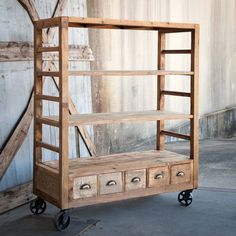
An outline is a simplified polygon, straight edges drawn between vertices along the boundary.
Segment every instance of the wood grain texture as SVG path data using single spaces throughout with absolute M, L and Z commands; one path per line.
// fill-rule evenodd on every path
M 93 197 L 97 196 L 98 190 L 97 185 L 97 176 L 95 175 L 93 176 L 89 176 L 74 178 L 73 181 L 73 188 L 70 194 L 69 194 L 71 199 L 79 199 L 84 198 Z M 86 185 L 91 188 L 89 188 L 81 189 L 81 188 Z
M 0 214 L 1 214 L 14 208 L 24 204 L 36 198 L 36 197 L 32 192 L 32 182 L 28 182 L 28 183 L 23 184 L 6 190 L 2 192 L 0 192 L 0 203 L 1 201 L 0 208 Z
M 76 114 L 70 115 L 69 120 L 69 125 L 73 126 L 77 125 L 98 124 L 110 124 L 126 122 L 142 122 L 147 121 L 166 120 L 183 119 L 188 119 L 192 118 L 192 116 L 188 114 L 184 114 L 172 112 L 164 111 L 158 111 L 152 110 L 154 111 L 148 111 L 126 112 L 104 113 L 79 114 Z M 49 117 L 45 117 L 45 119 L 49 119 L 51 120 L 58 121 L 58 116 L 51 116 Z
M 165 50 L 166 46 L 166 35 L 160 31 L 158 33 L 158 40 L 157 45 L 158 43 L 157 54 L 157 69 L 160 70 L 165 70 L 165 54 L 162 54 L 161 51 Z M 163 93 L 162 92 L 165 88 L 165 76 L 163 75 L 158 75 L 157 79 L 157 110 L 163 111 L 165 108 L 165 98 Z M 157 131 L 156 138 L 157 136 L 156 143 L 157 150 L 163 150 L 164 148 L 164 136 L 161 132 L 164 128 L 164 121 L 160 121 L 162 120 L 158 121 L 157 122 Z
M 192 167 L 192 163 L 188 163 L 190 164 L 176 165 L 171 166 L 171 184 L 175 184 L 186 183 L 191 182 L 192 178 L 193 169 Z
M 195 25 L 193 24 L 179 23 L 163 22 L 143 21 L 121 20 L 116 19 L 94 18 L 71 17 L 69 17 L 69 18 L 69 26 L 72 27 L 79 27 L 83 26 L 87 28 L 101 28 L 103 27 L 107 29 L 111 28 L 118 29 L 150 30 L 154 30 L 169 29 L 173 30 L 178 29 L 183 30 L 183 33 L 186 29 L 188 31 L 194 29 Z M 44 22 L 44 20 L 41 21 Z
M 159 187 L 164 185 L 168 185 L 170 182 L 169 166 L 165 166 L 163 167 L 150 168 L 148 172 L 148 186 L 152 188 L 153 187 Z
M 178 164 L 183 164 L 192 162 L 187 156 L 181 155 L 173 152 L 152 150 L 153 151 L 135 152 L 123 153 L 104 156 L 87 158 L 73 159 L 69 160 L 69 177 L 83 176 L 87 176 L 97 174 L 106 173 L 110 173 L 122 171 L 134 170 L 153 167 L 159 167 L 168 165 L 173 163 Z M 51 168 L 58 169 L 58 161 L 51 161 L 43 163 L 51 167 Z
M 33 46 L 33 42 L 0 42 L 0 62 L 19 61 L 32 61 L 33 59 L 34 52 Z M 69 45 L 69 61 L 93 61 L 94 57 L 92 51 L 90 47 L 86 45 L 76 45 L 72 44 L 74 45 Z M 58 53 L 56 53 L 53 45 L 49 44 L 44 44 L 44 48 L 40 47 L 38 51 L 47 51 L 47 53 L 43 53 L 43 60 L 46 61 L 58 61 L 59 59 Z
M 189 71 L 174 71 L 156 70 L 148 70 L 140 71 L 142 70 L 128 71 L 123 70 L 121 71 L 117 70 L 115 71 L 70 71 L 68 72 L 69 76 L 142 76 L 147 75 L 145 76 L 158 75 L 177 75 L 188 76 L 193 75 L 193 72 Z
M 115 193 L 122 192 L 123 186 L 122 172 L 115 172 L 117 173 L 113 173 L 103 174 L 99 175 L 98 179 L 99 183 L 99 194 L 103 195 L 104 194 L 110 194 Z
M 36 180 L 36 184 L 35 188 L 40 191 L 50 195 L 55 201 L 59 201 L 59 177 L 58 173 L 53 172 L 43 166 L 44 165 L 38 166 L 37 164 L 36 168 L 36 172 L 35 176 Z
M 138 170 L 134 170 L 126 171 L 125 174 L 125 191 L 129 191 L 139 189 L 146 188 L 146 169 L 140 169 Z
M 68 157 L 68 137 L 69 113 L 68 96 L 69 92 L 68 87 L 68 21 L 67 17 L 61 17 L 61 23 L 59 29 L 59 45 L 60 49 L 59 56 L 59 69 L 60 73 L 59 84 L 59 95 L 60 99 L 59 112 L 59 121 L 60 125 L 59 132 L 59 147 L 60 151 L 59 156 L 59 195 L 61 207 L 63 209 L 68 208 L 68 192 L 69 187 L 68 178 L 69 171 L 68 162 L 69 162 Z
M 190 158 L 194 160 L 194 170 L 193 168 L 194 174 L 193 176 L 194 180 L 194 187 L 197 188 L 198 186 L 198 170 L 199 162 L 198 164 L 199 154 L 199 145 L 198 136 L 199 128 L 198 113 L 199 107 L 198 109 L 199 93 L 199 25 L 195 25 L 195 29 L 191 34 L 191 48 L 192 52 L 191 57 L 191 70 L 195 72 L 191 77 L 191 107 L 190 109 L 193 116 L 193 119 L 190 120 L 191 129 L 190 132 L 191 139 L 190 144 Z

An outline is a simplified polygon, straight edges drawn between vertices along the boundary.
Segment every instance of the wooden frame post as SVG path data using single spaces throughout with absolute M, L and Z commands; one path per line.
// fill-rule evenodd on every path
M 157 53 L 158 57 L 158 70 L 165 70 L 165 54 L 161 52 L 164 50 L 165 50 L 166 42 L 166 34 L 164 33 L 160 30 L 158 33 L 158 49 Z M 158 75 L 157 86 L 157 110 L 164 110 L 164 94 L 161 92 L 164 90 L 165 86 L 165 75 Z M 158 121 L 157 122 L 157 136 L 156 149 L 159 150 L 163 150 L 164 148 L 164 136 L 161 132 L 164 128 L 164 120 L 160 120 Z
M 59 147 L 60 151 L 59 156 L 59 180 L 60 204 L 62 209 L 68 208 L 68 175 L 69 171 L 68 162 L 68 123 L 69 118 L 68 95 L 68 17 L 62 17 L 61 22 L 59 28 L 59 71 L 60 75 L 59 80 L 59 95 L 60 99 L 59 108 L 59 127 L 60 125 L 59 134 Z
M 42 117 L 42 101 L 40 100 L 34 99 L 34 138 L 34 155 L 33 176 L 34 174 L 33 182 L 34 180 L 33 189 L 33 193 L 35 193 L 37 184 L 36 181 L 36 163 L 41 162 L 42 160 L 42 150 L 41 148 L 37 146 L 37 143 L 42 141 L 42 123 L 38 122 L 37 119 L 38 118 Z M 34 27 L 34 95 L 38 94 L 42 94 L 43 86 L 43 80 L 42 76 L 37 73 L 38 71 L 42 71 L 42 52 L 38 52 L 38 48 L 42 46 L 43 39 L 42 38 L 42 29 L 40 28 Z
M 198 83 L 199 77 L 199 25 L 195 25 L 195 29 L 191 32 L 191 52 L 192 50 L 191 57 L 191 69 L 194 73 L 195 74 L 191 76 L 191 115 L 193 115 L 193 117 L 190 121 L 190 128 L 191 126 L 190 134 L 191 138 L 190 143 L 190 158 L 193 159 L 194 171 L 193 175 L 194 181 L 193 180 L 194 185 L 194 189 L 198 187 L 198 157 L 199 153 L 198 134 L 199 125 L 198 114 L 198 99 L 199 81 Z

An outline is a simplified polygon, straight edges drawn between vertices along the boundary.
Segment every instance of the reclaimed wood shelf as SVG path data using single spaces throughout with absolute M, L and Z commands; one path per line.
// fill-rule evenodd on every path
M 74 176 L 81 175 L 81 172 L 85 176 L 89 175 L 107 173 L 112 173 L 115 171 L 130 170 L 142 168 L 148 168 L 154 165 L 163 166 L 168 165 L 172 163 L 178 164 L 189 163 L 189 157 L 184 155 L 179 154 L 169 151 L 165 150 L 161 151 L 157 150 L 151 150 L 147 151 L 122 153 L 96 157 L 69 159 L 69 175 Z M 59 172 L 59 161 L 48 161 L 43 163 Z
M 69 125 L 71 126 L 82 125 L 87 125 L 94 124 L 92 125 L 104 124 L 128 122 L 142 122 L 146 121 L 167 120 L 173 120 L 180 119 L 184 120 L 186 119 L 190 119 L 194 116 L 187 114 L 180 114 L 182 113 L 163 111 L 151 110 L 152 111 L 147 111 L 125 112 L 103 113 L 80 114 L 74 114 L 69 116 Z M 49 117 L 45 117 L 45 119 L 50 120 L 53 122 L 58 122 L 60 117 L 56 116 L 51 116 Z
M 124 71 L 126 70 L 121 71 L 117 70 L 114 70 L 110 71 L 69 71 L 68 74 L 70 76 L 146 76 L 165 75 L 175 75 L 190 76 L 194 74 L 193 72 L 189 71 L 174 71 L 156 70 L 134 70 L 136 71 L 128 70 Z
M 119 20 L 95 18 L 61 17 L 53 18 L 36 21 L 34 25 L 35 40 L 34 45 L 35 57 L 34 68 L 35 72 L 34 101 L 34 161 L 33 190 L 34 194 L 41 198 L 40 203 L 45 200 L 64 210 L 70 208 L 145 196 L 166 192 L 185 191 L 180 194 L 187 194 L 193 189 L 198 188 L 198 87 L 199 67 L 198 62 L 199 58 L 199 24 L 165 23 L 142 21 Z M 158 32 L 157 63 L 155 70 L 141 70 L 133 71 L 129 70 L 85 71 L 68 71 L 68 54 L 69 49 L 68 40 L 68 27 L 122 30 L 153 30 Z M 68 88 L 68 81 L 70 76 L 154 76 L 157 81 L 157 106 L 155 110 L 145 111 L 81 114 L 70 114 L 68 110 L 70 98 Z M 157 124 L 156 139 L 156 150 L 114 154 L 105 156 L 70 159 L 68 155 L 68 131 L 70 126 L 74 126 L 111 124 L 125 122 L 148 122 L 155 120 Z M 165 111 L 165 96 L 176 96 L 185 97 L 190 100 L 190 114 L 182 114 L 169 111 Z M 171 55 L 178 54 L 189 54 L 191 68 L 187 71 L 178 71 L 166 70 L 165 59 L 167 54 Z M 168 136 L 188 140 L 190 144 L 190 154 L 186 156 L 171 152 L 165 150 L 164 136 Z M 191 47 L 183 49 L 166 49 L 166 35 L 179 34 L 189 32 L 191 36 Z M 190 85 L 190 91 L 170 91 L 165 88 L 165 78 L 170 75 L 177 76 L 187 76 L 186 80 Z M 42 42 L 42 29 L 51 27 L 59 27 L 59 45 L 45 48 Z M 165 129 L 164 120 L 185 120 L 190 119 L 190 134 L 183 134 Z M 58 50 L 59 64 L 59 71 L 43 71 L 43 52 L 50 53 Z M 58 147 L 43 141 L 43 124 L 59 127 L 59 142 Z M 43 94 L 43 76 L 58 77 L 58 83 L 59 97 Z M 43 116 L 43 100 L 59 103 L 59 116 Z M 58 159 L 54 161 L 46 161 L 42 148 L 58 153 Z

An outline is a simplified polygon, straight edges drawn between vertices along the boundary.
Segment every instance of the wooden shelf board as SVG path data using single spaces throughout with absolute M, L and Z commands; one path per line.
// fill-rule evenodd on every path
M 179 164 L 188 163 L 192 161 L 186 156 L 165 150 L 161 151 L 157 150 L 153 150 L 151 151 L 133 152 L 116 154 L 104 156 L 72 159 L 69 162 L 69 172 L 70 177 L 92 175 L 106 173 L 110 173 L 120 171 L 136 169 L 141 169 L 158 166 L 164 166 L 172 164 Z M 47 162 L 43 163 L 51 168 L 58 169 L 58 161 L 51 161 Z
M 68 74 L 70 76 L 146 76 L 165 75 L 175 75 L 190 76 L 194 74 L 194 72 L 188 71 L 174 71 L 168 70 L 170 71 L 162 70 L 109 70 L 107 71 L 69 71 Z
M 93 18 L 71 17 L 68 18 L 69 22 L 69 27 L 80 27 L 97 28 L 118 29 L 142 30 L 152 30 L 169 29 L 176 30 L 189 31 L 194 29 L 196 24 L 180 23 L 160 22 L 146 21 L 142 21 L 124 20 L 116 19 L 94 18 Z
M 153 110 L 149 111 L 145 111 L 127 112 L 102 113 L 80 114 L 74 114 L 69 116 L 69 125 L 71 126 L 84 125 L 94 124 L 92 125 L 101 124 L 110 124 L 126 122 L 142 122 L 147 121 L 168 120 L 183 119 L 183 120 L 192 118 L 193 116 L 188 114 L 174 113 L 176 112 L 160 111 Z M 48 119 L 59 122 L 58 121 L 58 116 L 52 116 L 44 118 Z

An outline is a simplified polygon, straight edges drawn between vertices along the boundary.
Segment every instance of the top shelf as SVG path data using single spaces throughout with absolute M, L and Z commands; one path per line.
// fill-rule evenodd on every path
M 173 32 L 180 32 L 191 31 L 195 29 L 198 25 L 197 24 L 179 23 L 162 22 L 144 21 L 122 20 L 117 19 L 95 18 L 72 17 L 67 17 L 58 17 L 40 20 L 36 22 L 36 27 L 39 28 L 55 27 L 60 25 L 61 22 L 68 22 L 68 27 L 76 27 L 80 28 L 81 27 L 88 28 L 111 29 L 118 29 L 139 30 L 169 30 Z

